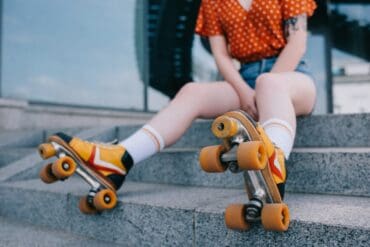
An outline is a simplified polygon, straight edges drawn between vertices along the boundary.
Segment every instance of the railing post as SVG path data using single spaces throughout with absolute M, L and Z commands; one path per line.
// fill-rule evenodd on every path
M 3 38 L 3 0 L 0 0 L 0 99 L 3 95 L 2 88 L 2 66 L 3 56 L 2 52 Z
M 149 56 L 148 25 L 148 9 L 149 5 L 148 0 L 137 0 L 136 4 L 135 29 L 135 42 L 136 56 L 139 73 L 144 86 L 142 91 L 143 95 L 143 108 L 144 112 L 149 112 L 148 105 L 148 91 L 150 74 L 149 61 Z
M 144 59 L 150 57 L 149 52 L 149 48 L 148 31 L 147 27 L 148 23 L 148 7 L 149 3 L 147 2 L 150 0 L 140 0 L 143 2 L 142 7 L 142 16 L 143 26 L 142 24 L 143 32 L 143 37 L 141 46 L 143 50 L 143 58 L 144 56 L 143 63 L 143 67 L 144 75 L 143 73 L 144 87 L 144 93 L 143 91 L 144 97 L 144 111 L 147 112 L 149 111 L 148 102 L 148 92 L 150 73 L 149 59 Z
M 326 16 L 324 32 L 325 42 L 325 49 L 326 53 L 325 57 L 327 84 L 327 112 L 329 113 L 333 113 L 333 86 L 332 65 L 332 39 L 330 22 L 330 0 L 326 0 Z

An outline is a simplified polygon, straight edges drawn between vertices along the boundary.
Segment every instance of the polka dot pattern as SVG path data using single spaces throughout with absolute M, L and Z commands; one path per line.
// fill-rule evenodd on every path
M 281 50 L 286 44 L 283 29 L 283 20 L 305 13 L 311 17 L 316 7 L 316 3 L 312 0 L 253 0 L 251 7 L 248 11 L 241 6 L 238 0 L 203 0 L 199 12 L 195 32 L 202 36 L 206 36 L 225 35 L 228 42 L 230 53 L 232 57 L 242 62 L 247 62 L 259 60 L 263 58 L 274 56 L 279 54 Z

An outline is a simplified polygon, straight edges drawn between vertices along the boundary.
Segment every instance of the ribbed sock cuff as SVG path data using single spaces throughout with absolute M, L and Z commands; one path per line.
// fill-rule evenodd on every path
M 159 133 L 159 132 L 152 127 L 148 124 L 147 124 L 141 128 L 145 131 L 146 131 L 146 133 L 152 137 L 156 143 L 158 147 L 158 151 L 160 151 L 164 149 L 165 147 L 165 142 L 163 138 Z
M 288 159 L 290 155 L 291 151 L 293 147 L 295 133 L 292 127 L 289 123 L 285 121 L 280 119 L 275 118 L 267 121 L 262 124 L 266 134 L 275 145 L 281 149 L 284 153 L 285 158 Z

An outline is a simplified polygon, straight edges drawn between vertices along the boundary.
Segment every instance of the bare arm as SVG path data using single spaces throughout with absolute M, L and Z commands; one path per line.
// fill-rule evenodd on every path
M 285 35 L 287 40 L 287 44 L 282 51 L 279 56 L 271 71 L 272 72 L 286 72 L 295 70 L 300 60 L 304 54 L 306 50 L 307 36 L 307 14 L 303 14 L 298 16 L 291 18 L 285 21 L 284 25 L 285 29 Z
M 227 44 L 226 40 L 224 36 L 218 35 L 220 36 L 211 36 L 210 39 L 211 49 L 215 59 L 218 68 L 220 72 L 226 81 L 234 88 L 237 93 L 239 97 L 241 108 L 251 114 L 253 118 L 257 119 L 258 115 L 255 103 L 254 93 L 255 94 L 254 90 L 250 87 L 247 84 L 241 76 L 235 66 L 229 53 L 227 48 Z
M 226 81 L 232 85 L 235 90 L 239 93 L 247 88 L 252 90 L 245 82 L 237 70 L 227 49 L 227 44 L 225 38 L 222 36 L 211 36 L 210 39 L 211 48 L 218 68 L 220 72 Z

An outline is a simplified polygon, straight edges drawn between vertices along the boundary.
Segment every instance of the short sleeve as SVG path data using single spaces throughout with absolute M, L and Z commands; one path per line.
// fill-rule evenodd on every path
M 222 28 L 217 12 L 217 2 L 214 0 L 202 0 L 201 6 L 200 7 L 196 24 L 195 32 L 200 35 L 203 36 L 211 36 L 223 34 Z
M 305 14 L 309 17 L 312 16 L 317 6 L 314 0 L 281 0 L 281 8 L 283 16 L 283 19 L 286 20 L 298 15 Z

